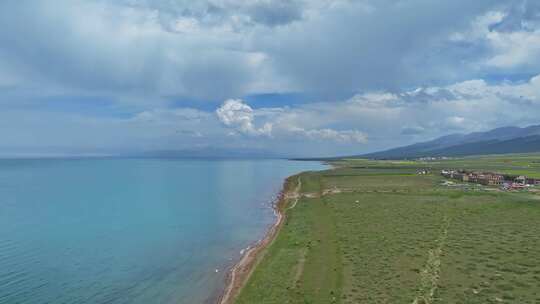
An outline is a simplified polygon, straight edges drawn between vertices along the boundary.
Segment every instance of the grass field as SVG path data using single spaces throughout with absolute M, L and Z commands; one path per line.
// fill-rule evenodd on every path
M 521 170 L 525 167 L 527 172 L 540 173 L 540 156 L 496 156 L 464 159 L 432 163 L 350 160 L 337 162 L 338 169 L 300 175 L 303 196 L 293 209 L 288 210 L 285 224 L 274 243 L 267 249 L 265 255 L 235 302 L 244 304 L 265 303 L 475 303 L 540 303 L 540 195 L 528 192 L 510 193 L 482 189 L 471 191 L 441 186 L 442 177 L 435 175 L 415 175 L 417 168 L 433 168 L 469 166 L 476 169 Z

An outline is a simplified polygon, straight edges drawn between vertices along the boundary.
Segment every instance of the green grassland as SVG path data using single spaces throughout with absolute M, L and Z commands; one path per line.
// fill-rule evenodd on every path
M 275 241 L 266 251 L 263 258 L 236 301 L 243 304 L 270 303 L 454 303 L 540 303 L 540 195 L 533 192 L 512 192 L 488 191 L 482 188 L 471 191 L 440 185 L 443 178 L 435 174 L 417 176 L 416 171 L 421 168 L 459 167 L 503 171 L 522 170 L 528 173 L 540 173 L 540 155 L 514 155 L 510 156 L 484 157 L 432 162 L 346 160 L 335 162 L 337 169 L 300 174 L 302 196 L 294 208 L 287 210 L 286 222 Z

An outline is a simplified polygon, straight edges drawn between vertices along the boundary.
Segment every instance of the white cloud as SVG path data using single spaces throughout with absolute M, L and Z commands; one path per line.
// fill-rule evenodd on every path
M 491 84 L 481 80 L 471 80 L 440 87 L 426 87 L 403 92 L 376 92 L 361 94 L 346 100 L 273 108 L 253 108 L 241 100 L 228 100 L 214 112 L 185 108 L 162 108 L 142 111 L 130 118 L 96 117 L 81 114 L 15 110 L 0 111 L 0 136 L 4 139 L 2 147 L 31 147 L 36 150 L 40 147 L 65 147 L 85 149 L 104 147 L 111 149 L 171 149 L 207 145 L 219 147 L 256 147 L 283 153 L 294 151 L 299 155 L 321 155 L 354 154 L 430 139 L 451 133 L 481 131 L 509 125 L 525 126 L 539 123 L 540 111 L 540 75 L 525 82 Z M 14 128 L 20 133 L 13 133 Z
M 513 20 L 516 17 L 506 12 L 500 11 L 490 11 L 476 18 L 472 21 L 468 30 L 451 34 L 450 40 L 457 43 L 465 43 L 475 47 L 484 48 L 486 53 L 479 60 L 480 65 L 475 67 L 480 69 L 485 68 L 493 68 L 512 71 L 516 69 L 527 70 L 532 67 L 536 68 L 540 67 L 540 23 L 525 19 Z M 520 24 L 509 29 L 503 26 L 509 22 L 519 23 Z M 482 52 L 478 49 L 470 48 L 477 52 Z
M 133 121 L 144 122 L 149 122 L 163 124 L 175 124 L 179 122 L 184 121 L 182 122 L 194 121 L 198 122 L 204 119 L 208 119 L 211 115 L 209 113 L 195 109 L 187 108 L 182 108 L 178 109 L 157 109 L 146 111 L 141 112 L 135 115 L 132 119 Z
M 474 79 L 445 86 L 420 88 L 400 93 L 379 92 L 360 94 L 344 101 L 314 104 L 291 110 L 282 116 L 286 123 L 293 126 L 301 124 L 308 125 L 313 129 L 322 129 L 326 126 L 338 125 L 345 130 L 362 130 L 362 134 L 369 134 L 369 147 L 394 146 L 421 140 L 425 140 L 450 133 L 482 131 L 497 127 L 513 125 L 521 126 L 538 124 L 540 115 L 540 76 L 536 76 L 525 82 L 490 84 L 483 80 Z
M 287 108 L 259 109 L 255 110 L 241 100 L 228 99 L 221 107 L 215 111 L 220 121 L 226 126 L 241 134 L 252 136 L 264 136 L 284 139 L 289 138 L 299 138 L 317 141 L 332 141 L 342 143 L 367 143 L 367 135 L 357 130 L 336 130 L 329 128 L 307 128 L 298 126 L 308 121 L 311 114 L 308 110 L 303 110 Z M 261 127 L 255 127 L 255 118 L 264 121 Z
M 521 66 L 539 62 L 538 58 L 540 57 L 540 28 L 533 31 L 505 32 L 491 32 L 487 34 L 486 38 L 493 49 L 494 55 L 485 61 L 487 65 L 503 69 L 521 67 Z
M 230 99 L 225 101 L 221 107 L 216 110 L 216 113 L 221 122 L 225 125 L 234 129 L 243 134 L 254 136 L 258 136 L 262 135 L 266 136 L 270 136 L 272 131 L 272 124 L 266 122 L 262 127 L 258 128 L 254 126 L 254 112 L 252 108 L 238 99 Z
M 485 14 L 480 16 L 479 16 L 472 21 L 470 27 L 467 31 L 461 32 L 456 32 L 451 34 L 450 40 L 456 42 L 469 42 L 476 39 L 484 39 L 490 32 L 490 27 L 496 24 L 501 22 L 505 18 L 506 14 L 500 11 L 490 11 Z
M 364 144 L 368 142 L 368 138 L 366 134 L 357 130 L 346 130 L 338 131 L 331 129 L 317 129 L 307 130 L 299 128 L 294 128 L 290 130 L 290 131 L 301 135 L 314 140 L 325 141 L 332 141 L 344 143 L 360 143 Z
M 449 85 L 443 88 L 437 88 L 439 92 L 442 90 L 446 90 L 456 99 L 471 99 L 475 97 L 480 98 L 484 97 L 488 94 L 491 94 L 493 87 L 490 87 L 484 80 L 480 79 L 473 79 Z
M 358 94 L 349 100 L 349 102 L 364 106 L 365 107 L 377 108 L 382 107 L 400 99 L 396 94 L 384 92 L 371 92 L 373 93 Z

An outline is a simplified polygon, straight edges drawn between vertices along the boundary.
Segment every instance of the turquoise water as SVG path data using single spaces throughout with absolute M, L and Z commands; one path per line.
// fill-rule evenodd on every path
M 0 303 L 208 303 L 223 287 L 227 267 L 240 258 L 239 251 L 262 237 L 274 220 L 274 215 L 270 202 L 279 191 L 285 177 L 301 171 L 323 169 L 319 163 L 278 160 L 250 161 L 118 159 L 84 159 L 80 160 L 0 160 Z

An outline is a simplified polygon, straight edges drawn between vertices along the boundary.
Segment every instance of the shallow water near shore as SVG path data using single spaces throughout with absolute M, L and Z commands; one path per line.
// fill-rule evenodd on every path
M 285 177 L 302 171 L 325 169 L 321 163 L 278 160 L 178 160 L 156 159 L 84 159 L 76 160 L 45 159 L 41 160 L 0 160 L 0 303 L 204 303 L 220 292 L 224 285 L 227 267 L 239 259 L 241 250 L 261 238 L 276 218 L 270 204 L 280 191 Z

